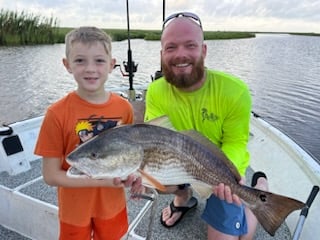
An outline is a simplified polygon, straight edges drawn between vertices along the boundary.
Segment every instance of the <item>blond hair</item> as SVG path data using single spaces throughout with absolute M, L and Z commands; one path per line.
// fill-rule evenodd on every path
M 107 33 L 100 29 L 95 27 L 81 27 L 74 29 L 68 33 L 67 33 L 65 37 L 66 51 L 66 57 L 68 57 L 73 43 L 78 42 L 84 43 L 87 44 L 91 44 L 97 42 L 98 42 L 102 43 L 104 47 L 107 54 L 111 56 L 112 47 L 111 44 L 112 40 L 110 36 Z

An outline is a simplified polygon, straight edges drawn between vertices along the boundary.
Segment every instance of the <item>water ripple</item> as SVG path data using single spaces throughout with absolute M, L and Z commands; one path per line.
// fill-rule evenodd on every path
M 252 39 L 207 41 L 208 49 L 206 60 L 206 67 L 228 72 L 241 78 L 249 85 L 253 100 L 253 110 L 258 113 L 271 123 L 286 133 L 314 155 L 320 159 L 320 150 L 318 146 L 320 139 L 320 83 L 319 79 L 320 67 L 320 39 L 315 37 L 293 36 L 285 35 L 260 35 L 256 38 Z M 64 55 L 64 44 L 55 44 L 55 45 L 20 47 L 0 47 L 0 95 L 1 99 L 0 106 L 0 123 L 8 123 L 44 114 L 47 107 L 67 93 L 75 89 L 76 85 L 70 74 L 65 71 L 61 60 Z M 132 58 L 138 66 L 138 70 L 135 74 L 134 79 L 135 86 L 148 84 L 151 80 L 150 75 L 160 68 L 160 41 L 131 40 Z M 113 55 L 121 65 L 127 58 L 127 41 L 113 42 Z M 115 69 L 109 77 L 106 85 L 112 87 L 129 86 L 128 79 L 122 76 L 119 69 Z

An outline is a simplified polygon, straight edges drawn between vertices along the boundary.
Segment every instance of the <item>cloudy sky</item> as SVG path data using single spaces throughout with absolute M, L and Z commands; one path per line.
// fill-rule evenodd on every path
M 262 31 L 285 32 L 313 32 L 320 33 L 320 0 L 166 0 L 166 16 L 173 12 L 184 11 L 191 11 L 196 13 L 200 16 L 204 26 L 204 30 L 221 31 Z M 126 0 L 30 0 L 0 0 L 0 8 L 5 10 L 24 11 L 38 15 L 58 18 L 60 27 L 77 27 L 83 25 L 93 25 L 102 28 L 127 28 L 126 11 Z M 160 29 L 162 20 L 162 0 L 129 0 L 130 24 L 130 29 Z

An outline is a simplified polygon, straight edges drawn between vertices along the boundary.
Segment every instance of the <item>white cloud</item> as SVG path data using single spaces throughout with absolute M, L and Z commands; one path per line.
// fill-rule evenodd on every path
M 311 32 L 316 32 L 320 33 L 320 1 L 316 0 L 284 0 L 282 1 L 274 0 L 200 0 L 196 1 L 192 0 L 166 0 L 166 15 L 179 11 L 191 11 L 197 13 L 201 18 L 205 30 L 224 30 L 228 31 L 232 30 L 249 31 L 270 31 Z M 0 0 L 1 9 L 32 12 L 34 14 L 50 17 L 52 16 L 58 19 L 61 27 L 75 27 L 83 25 L 93 25 L 103 28 L 127 28 L 126 9 L 126 0 L 76 0 L 72 1 L 64 0 Z M 130 24 L 130 29 L 160 29 L 162 18 L 162 0 L 129 0 Z

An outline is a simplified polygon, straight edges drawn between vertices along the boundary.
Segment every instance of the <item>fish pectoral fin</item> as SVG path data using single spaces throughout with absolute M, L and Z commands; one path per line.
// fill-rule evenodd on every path
M 166 187 L 163 185 L 157 180 L 153 177 L 147 173 L 140 169 L 138 169 L 138 171 L 141 175 L 141 177 L 146 179 L 150 186 L 154 187 L 154 188 L 159 190 L 163 192 L 166 192 Z
M 198 194 L 201 199 L 205 199 L 209 198 L 212 193 L 213 193 L 213 187 L 207 184 L 202 182 L 196 181 L 197 182 L 192 182 L 191 185 L 195 192 Z

